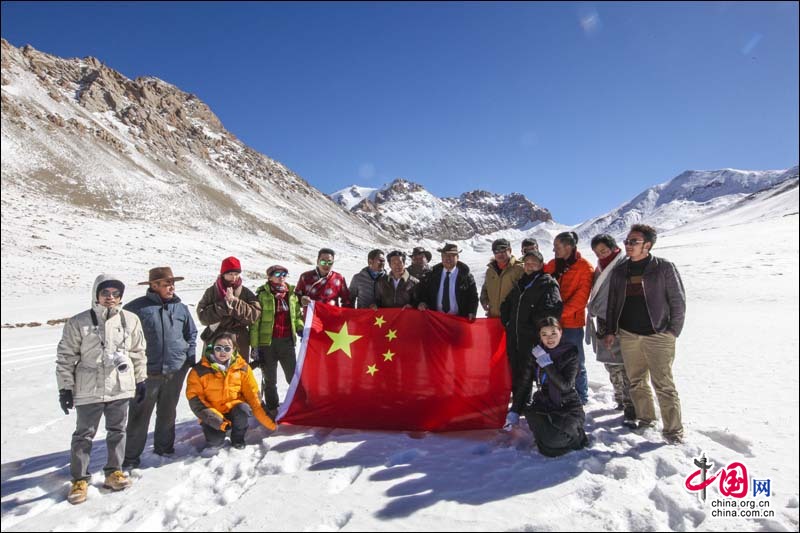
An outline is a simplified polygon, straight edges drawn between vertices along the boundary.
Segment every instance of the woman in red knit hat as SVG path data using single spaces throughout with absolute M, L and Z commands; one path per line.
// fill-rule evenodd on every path
M 254 293 L 242 284 L 240 260 L 232 256 L 223 260 L 216 282 L 206 290 L 197 307 L 197 314 L 200 322 L 207 327 L 201 334 L 201 339 L 206 342 L 211 339 L 215 331 L 230 331 L 236 335 L 237 347 L 242 356 L 246 358 L 249 352 L 249 326 L 260 318 L 261 310 L 260 302 Z

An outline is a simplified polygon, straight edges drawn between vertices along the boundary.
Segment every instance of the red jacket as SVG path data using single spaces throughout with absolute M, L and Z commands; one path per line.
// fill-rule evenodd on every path
M 585 326 L 585 309 L 589 299 L 593 280 L 594 268 L 589 261 L 582 257 L 580 253 L 576 251 L 577 260 L 557 280 L 560 287 L 560 292 L 563 303 L 563 310 L 561 320 L 562 328 L 579 328 Z M 555 271 L 556 262 L 554 258 L 544 266 L 544 271 L 552 275 Z
M 308 296 L 311 300 L 324 302 L 324 303 L 337 306 L 341 298 L 341 307 L 352 307 L 349 290 L 345 279 L 340 273 L 331 271 L 326 278 L 321 278 L 316 269 L 302 273 L 294 291 L 297 297 Z

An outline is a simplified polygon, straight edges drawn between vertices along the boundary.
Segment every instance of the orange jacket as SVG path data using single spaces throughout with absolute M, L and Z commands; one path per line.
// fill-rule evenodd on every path
M 589 261 L 581 256 L 580 252 L 576 252 L 577 260 L 558 280 L 563 306 L 561 324 L 563 328 L 579 328 L 585 326 L 585 311 L 590 295 L 593 280 L 594 268 Z M 544 272 L 551 274 L 555 273 L 556 262 L 554 258 L 545 265 Z
M 232 410 L 236 405 L 246 402 L 251 408 L 256 419 L 265 427 L 271 430 L 276 428 L 274 421 L 267 415 L 260 403 L 257 383 L 250 367 L 236 352 L 227 372 L 214 368 L 206 355 L 202 358 L 201 362 L 190 371 L 187 382 L 186 395 L 193 410 L 197 416 L 197 399 L 207 408 L 213 409 L 224 415 Z

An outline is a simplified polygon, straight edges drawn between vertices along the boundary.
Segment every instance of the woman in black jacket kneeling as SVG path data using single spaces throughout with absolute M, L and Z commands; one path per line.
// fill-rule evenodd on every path
M 526 414 L 526 418 L 535 438 L 539 451 L 546 456 L 558 456 L 573 450 L 578 450 L 588 445 L 588 440 L 584 430 L 585 414 L 575 387 L 575 381 L 578 371 L 578 348 L 570 343 L 562 340 L 562 327 L 555 317 L 547 317 L 538 323 L 540 343 L 532 349 L 532 356 L 536 359 L 535 378 L 538 389 L 534 394 L 532 405 Z

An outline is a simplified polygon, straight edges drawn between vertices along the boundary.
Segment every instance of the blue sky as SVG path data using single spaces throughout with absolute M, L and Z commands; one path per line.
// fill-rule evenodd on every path
M 326 194 L 353 183 L 375 187 L 400 176 L 420 183 L 437 196 L 454 196 L 477 187 L 499 193 L 522 192 L 537 204 L 549 208 L 558 222 L 572 225 L 615 208 L 648 187 L 667 180 L 688 169 L 780 169 L 798 164 L 798 3 L 463 3 L 92 3 L 2 2 L 2 36 L 18 47 L 28 43 L 41 51 L 65 57 L 94 56 L 129 77 L 156 76 L 200 97 L 213 109 L 228 130 L 257 150 L 284 163 Z

